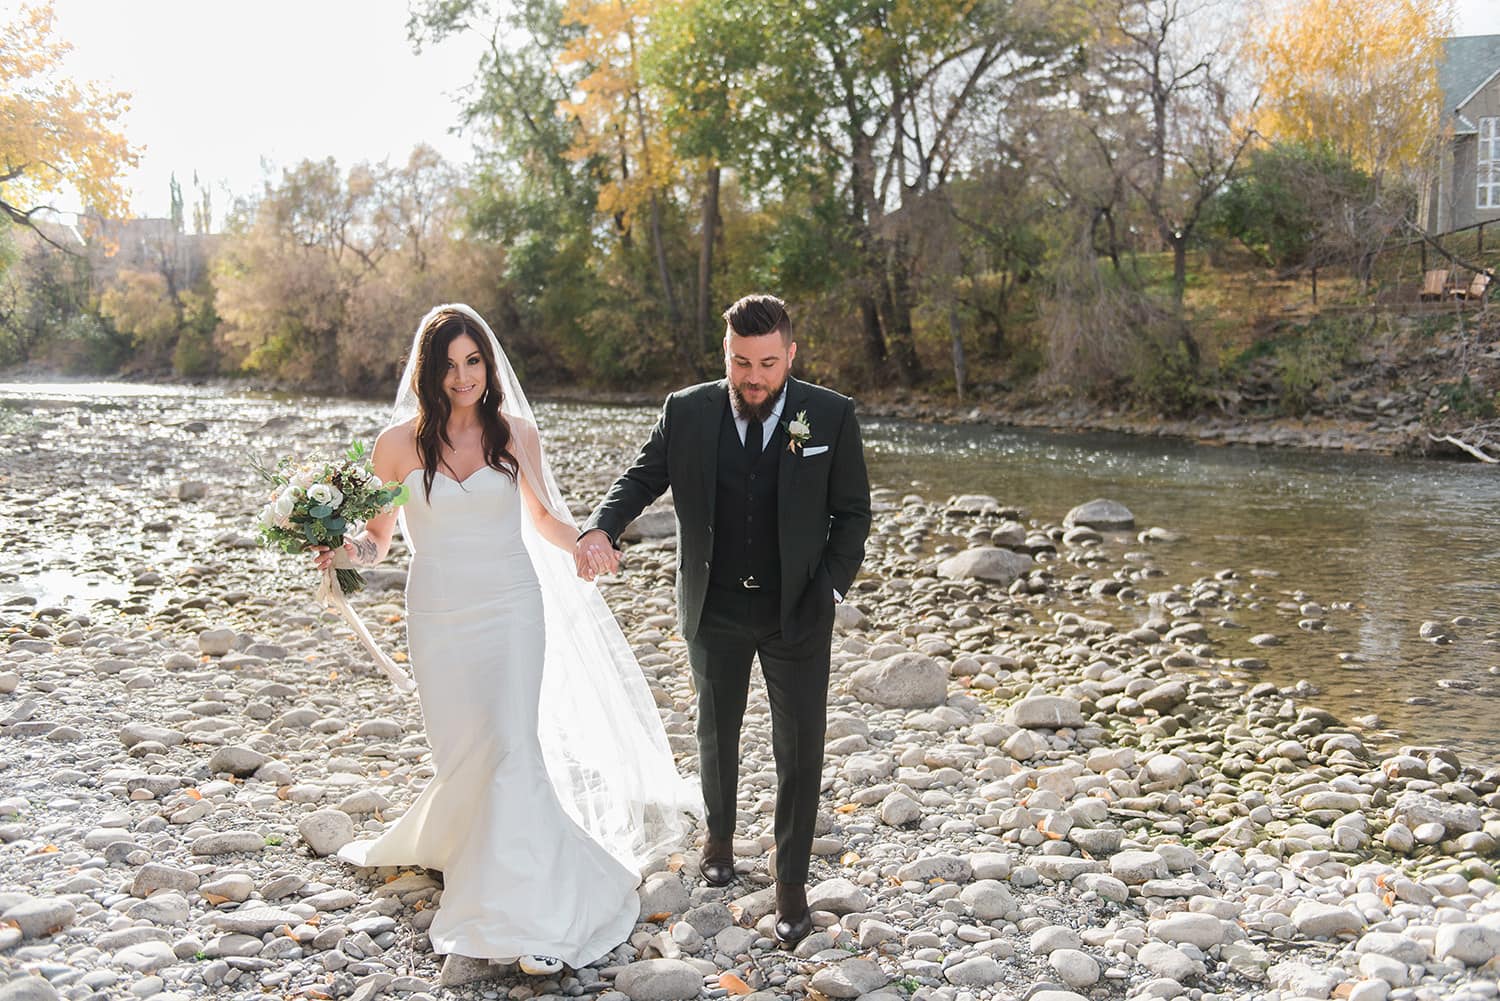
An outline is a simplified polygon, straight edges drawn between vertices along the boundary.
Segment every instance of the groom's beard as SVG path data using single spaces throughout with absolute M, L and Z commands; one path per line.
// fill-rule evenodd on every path
M 772 414 L 784 391 L 786 381 L 784 377 L 779 384 L 773 387 L 766 387 L 768 391 L 764 399 L 758 404 L 752 404 L 745 399 L 741 392 L 740 386 L 731 380 L 729 384 L 729 390 L 736 416 L 763 422 Z

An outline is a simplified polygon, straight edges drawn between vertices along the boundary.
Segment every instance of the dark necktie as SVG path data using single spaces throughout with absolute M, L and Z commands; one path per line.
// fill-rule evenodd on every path
M 762 440 L 763 430 L 761 421 L 751 418 L 747 423 L 745 438 L 745 447 L 748 458 L 752 464 L 758 459 L 762 451 Z

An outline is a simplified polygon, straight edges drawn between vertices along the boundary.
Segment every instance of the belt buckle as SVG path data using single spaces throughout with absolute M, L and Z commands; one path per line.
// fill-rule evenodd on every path
M 747 590 L 756 590 L 760 589 L 760 585 L 757 581 L 755 577 L 752 575 L 740 579 L 740 583 L 743 588 Z

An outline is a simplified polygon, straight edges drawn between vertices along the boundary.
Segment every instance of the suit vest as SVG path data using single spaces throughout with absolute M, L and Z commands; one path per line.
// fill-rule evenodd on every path
M 713 586 L 743 589 L 742 579 L 753 576 L 763 592 L 779 593 L 780 572 L 777 494 L 780 452 L 785 438 L 778 424 L 766 424 L 762 433 L 767 437 L 760 455 L 752 465 L 739 435 L 731 406 L 726 403 L 722 416 L 717 462 L 713 549 L 709 583 Z

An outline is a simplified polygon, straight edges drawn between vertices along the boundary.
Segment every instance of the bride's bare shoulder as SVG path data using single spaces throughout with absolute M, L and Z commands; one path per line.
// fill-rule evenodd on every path
M 372 455 L 372 459 L 378 471 L 383 468 L 406 467 L 411 466 L 417 455 L 415 424 L 415 418 L 405 422 L 387 427 L 377 438 Z
M 403 422 L 390 426 L 383 430 L 377 438 L 376 446 L 377 450 L 383 446 L 389 448 L 408 447 L 415 448 L 416 436 L 416 417 Z

